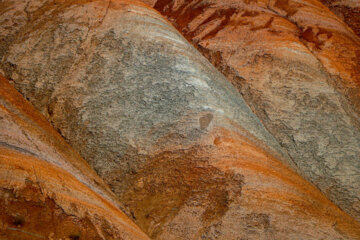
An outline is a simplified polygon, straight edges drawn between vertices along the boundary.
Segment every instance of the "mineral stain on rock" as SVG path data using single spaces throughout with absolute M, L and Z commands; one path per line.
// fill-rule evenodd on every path
M 164 229 L 161 229 L 162 224 L 168 222 L 177 215 L 180 210 L 187 205 L 204 208 L 201 218 L 204 226 L 206 226 L 221 219 L 227 211 L 231 203 L 237 198 L 241 197 L 241 188 L 243 184 L 243 177 L 230 171 L 224 172 L 210 165 L 206 157 L 197 157 L 200 153 L 207 150 L 196 147 L 191 148 L 193 149 L 168 152 L 164 152 L 151 158 L 146 161 L 146 165 L 129 179 L 124 179 L 128 182 L 134 182 L 119 197 L 124 204 L 132 211 L 137 223 L 149 234 L 151 238 L 157 239 Z

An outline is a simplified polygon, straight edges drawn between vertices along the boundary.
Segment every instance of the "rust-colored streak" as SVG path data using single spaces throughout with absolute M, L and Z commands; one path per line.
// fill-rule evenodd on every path
M 275 4 L 274 6 L 286 12 L 288 17 L 289 17 L 295 14 L 298 10 L 296 8 L 289 5 L 289 0 L 276 0 Z
M 199 0 L 197 1 L 193 1 L 191 5 L 187 6 L 187 4 L 183 5 L 180 9 L 173 14 L 173 16 L 175 19 L 175 25 L 178 29 L 182 29 L 187 32 L 187 27 L 190 22 L 198 16 L 204 12 L 202 11 L 211 5 L 207 4 L 203 4 L 201 0 L 200 2 Z M 183 13 L 182 13 L 181 9 L 185 9 Z
M 243 1 L 247 4 L 253 3 L 257 3 L 259 1 L 255 0 L 245 0 Z
M 182 32 L 187 39 L 191 39 L 193 36 L 193 32 L 190 32 L 188 28 L 188 24 L 198 16 L 202 14 L 204 10 L 211 6 L 209 4 L 205 3 L 201 0 L 185 1 L 184 4 L 179 6 L 176 11 L 172 10 L 174 6 L 174 1 L 170 0 L 161 0 L 156 2 L 154 8 L 161 12 L 162 14 L 172 21 L 173 25 Z
M 272 17 L 262 26 L 260 26 L 252 28 L 249 30 L 256 31 L 258 30 L 270 28 L 272 23 L 274 19 L 274 17 Z
M 203 24 L 205 24 L 216 19 L 221 18 L 223 19 L 220 24 L 216 26 L 213 30 L 206 34 L 203 38 L 203 40 L 206 40 L 212 38 L 221 30 L 226 26 L 227 26 L 230 21 L 232 16 L 238 11 L 236 8 L 230 8 L 226 9 L 220 9 L 218 10 L 207 19 Z
M 164 12 L 165 7 L 169 6 L 171 4 L 173 5 L 174 4 L 174 0 L 160 0 L 156 1 L 156 2 L 154 6 L 155 9 L 161 12 Z
M 259 15 L 259 13 L 254 11 L 246 11 L 240 16 L 245 17 L 254 17 Z
M 204 10 L 209 8 L 211 5 L 200 0 L 186 1 L 175 10 L 173 10 L 174 4 L 174 0 L 161 0 L 156 2 L 154 8 L 159 11 L 165 16 L 170 19 L 176 28 L 183 33 L 186 38 L 191 41 L 195 34 L 196 29 L 192 30 L 188 29 L 188 24 L 204 12 Z M 218 19 L 222 19 L 220 23 L 212 30 L 203 37 L 204 40 L 214 37 L 219 31 L 229 24 L 231 17 L 239 11 L 235 8 L 227 8 L 225 9 L 216 9 L 216 11 L 204 21 L 200 25 L 198 28 Z

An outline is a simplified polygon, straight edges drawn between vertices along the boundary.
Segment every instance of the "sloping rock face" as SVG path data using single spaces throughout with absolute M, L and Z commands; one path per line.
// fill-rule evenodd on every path
M 146 235 L 120 210 L 113 194 L 105 184 L 82 158 L 76 153 L 72 149 L 50 125 L 41 114 L 36 111 L 4 78 L 0 77 L 0 238 L 12 240 L 19 239 L 137 239 L 149 239 Z
M 301 174 L 313 183 L 334 202 L 357 219 L 360 220 L 360 100 L 360 40 L 349 27 L 318 1 L 310 0 L 245 1 L 231 0 L 226 1 L 204 0 L 160 0 L 148 2 L 169 19 L 179 31 L 201 51 L 228 79 L 237 88 L 251 108 L 270 132 L 287 151 Z
M 354 0 L 321 0 L 321 2 L 325 5 L 335 14 L 351 27 L 354 32 L 359 36 L 360 36 L 360 1 Z
M 16 88 L 38 108 L 72 145 L 95 169 L 111 187 L 136 223 L 153 239 L 360 239 L 360 224 L 329 201 L 314 187 L 284 164 L 291 162 L 273 137 L 269 134 L 232 85 L 156 11 L 142 4 L 129 1 L 100 1 L 29 1 L 4 1 L 1 17 L 2 60 L 0 66 L 5 75 L 10 78 Z

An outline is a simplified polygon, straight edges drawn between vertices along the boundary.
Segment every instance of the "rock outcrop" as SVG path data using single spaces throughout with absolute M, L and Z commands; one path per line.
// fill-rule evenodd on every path
M 325 5 L 335 14 L 351 27 L 354 32 L 360 37 L 360 1 L 354 0 L 321 0 L 321 2 Z
M 125 207 L 128 215 L 153 239 L 360 239 L 360 224 L 333 204 L 313 186 L 288 167 L 296 168 L 274 138 L 269 134 L 232 85 L 157 12 L 143 4 L 125 0 L 111 1 L 18 1 L 3 2 L 0 19 L 4 24 L 1 30 L 2 47 L 0 68 L 20 92 L 33 103 L 110 186 Z
M 119 208 L 119 204 L 113 194 L 105 184 L 90 167 L 61 137 L 50 125 L 41 114 L 36 111 L 4 78 L 0 77 L 0 238 L 9 240 L 22 239 L 107 239 L 149 239 Z
M 203 53 L 228 79 L 237 88 L 251 108 L 270 132 L 287 151 L 301 174 L 313 183 L 334 202 L 360 221 L 360 65 L 360 39 L 349 27 L 318 1 L 314 0 L 239 1 L 235 0 L 220 1 L 210 0 L 159 0 L 148 2 L 169 19 L 179 31 Z M 353 20 L 360 16 L 353 15 Z

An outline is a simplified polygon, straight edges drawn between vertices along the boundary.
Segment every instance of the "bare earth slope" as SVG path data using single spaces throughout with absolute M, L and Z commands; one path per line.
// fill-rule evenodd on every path
M 360 239 L 360 224 L 327 200 L 319 191 L 283 163 L 292 164 L 275 139 L 269 134 L 232 85 L 156 11 L 142 4 L 129 1 L 5 1 L 0 19 L 7 24 L 1 31 L 3 41 L 1 69 L 20 92 L 36 106 L 111 187 L 125 207 L 129 215 L 152 239 Z
M 334 202 L 360 221 L 360 72 L 360 39 L 349 27 L 318 1 L 314 0 L 248 0 L 243 1 L 235 0 L 218 1 L 210 0 L 158 0 L 160 1 L 147 1 L 169 19 L 179 31 L 203 53 L 237 88 L 251 108 L 270 132 L 287 151 L 297 167 L 300 174 L 313 183 Z
M 124 213 L 119 210 L 117 201 L 109 189 L 84 160 L 76 153 L 71 148 L 40 114 L 27 102 L 23 98 L 4 78 L 0 77 L 0 238 L 12 240 L 19 239 L 104 239 L 149 239 Z

